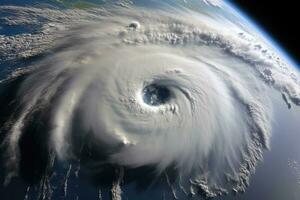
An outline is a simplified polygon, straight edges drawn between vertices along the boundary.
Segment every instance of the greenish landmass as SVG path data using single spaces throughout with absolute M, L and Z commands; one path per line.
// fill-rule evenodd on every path
M 97 7 L 100 5 L 96 3 L 98 2 L 96 1 L 92 1 L 94 2 L 89 1 L 77 0 L 55 0 L 55 2 L 57 2 L 63 5 L 64 7 L 69 8 L 85 9 L 94 8 L 92 7 Z M 100 3 L 104 1 L 99 1 L 99 3 Z

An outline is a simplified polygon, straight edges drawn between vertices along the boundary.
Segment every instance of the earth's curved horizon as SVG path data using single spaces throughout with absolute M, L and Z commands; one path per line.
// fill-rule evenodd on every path
M 114 0 L 108 1 L 92 0 L 88 1 L 74 0 L 27 1 L 14 0 L 0 3 L 0 179 L 0 195 L 5 199 L 137 199 L 141 200 L 154 199 L 249 199 L 296 200 L 300 198 L 300 159 L 298 143 L 300 125 L 297 121 L 300 116 L 300 73 L 297 63 L 266 32 L 231 2 L 218 0 Z

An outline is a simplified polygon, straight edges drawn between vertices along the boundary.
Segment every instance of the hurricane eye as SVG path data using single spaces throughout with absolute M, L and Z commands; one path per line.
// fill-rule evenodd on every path
M 164 104 L 169 100 L 170 100 L 171 94 L 170 90 L 165 86 L 155 84 L 151 84 L 144 87 L 144 88 L 142 92 L 143 97 L 143 101 L 147 104 L 153 106 L 158 106 Z

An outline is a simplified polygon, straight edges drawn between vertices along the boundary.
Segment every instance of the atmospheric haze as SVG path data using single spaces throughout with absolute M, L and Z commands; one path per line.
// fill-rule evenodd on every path
M 21 23 L 40 17 L 45 19 L 42 33 L 0 37 L 0 53 L 3 53 L 2 62 L 15 59 L 19 56 L 28 58 L 35 55 L 35 61 L 29 66 L 17 70 L 1 82 L 1 130 L 4 135 L 2 149 L 6 172 L 6 184 L 13 177 L 18 175 L 24 149 L 20 148 L 20 141 L 24 135 L 35 134 L 34 143 L 44 152 L 44 156 L 64 162 L 80 159 L 85 161 L 87 168 L 96 173 L 101 173 L 102 166 L 108 165 L 122 169 L 122 177 L 126 175 L 126 170 L 149 166 L 153 168 L 157 176 L 168 176 L 169 169 L 179 177 L 170 184 L 175 197 L 177 187 L 187 194 L 194 195 L 200 193 L 208 197 L 214 197 L 231 192 L 243 192 L 249 184 L 249 178 L 254 171 L 258 161 L 263 158 L 263 150 L 270 147 L 269 141 L 272 127 L 272 101 L 268 96 L 273 91 L 281 93 L 289 106 L 300 104 L 299 75 L 297 71 L 290 67 L 264 38 L 258 36 L 257 30 L 252 30 L 255 34 L 248 33 L 241 24 L 234 23 L 222 16 L 198 12 L 189 9 L 169 6 L 153 9 L 113 6 L 83 10 L 56 10 L 52 8 L 1 6 L 0 12 L 15 12 L 15 18 L 6 18 L 9 23 Z M 212 0 L 214 9 L 232 9 L 227 4 Z M 93 156 L 87 156 L 83 151 L 93 152 Z M 113 194 L 113 199 L 121 198 L 119 194 Z M 31 44 L 25 48 L 24 43 L 30 40 Z M 120 193 L 121 188 L 115 187 L 116 193 Z M 19 48 L 12 50 L 19 43 Z

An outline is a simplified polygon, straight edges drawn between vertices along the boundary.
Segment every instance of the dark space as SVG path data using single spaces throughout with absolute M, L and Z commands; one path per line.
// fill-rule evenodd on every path
M 232 2 L 249 16 L 254 21 L 282 47 L 297 63 L 299 68 L 300 58 L 300 41 L 299 39 L 300 35 L 300 31 L 299 2 L 290 0 L 285 1 L 257 0 L 232 0 Z

